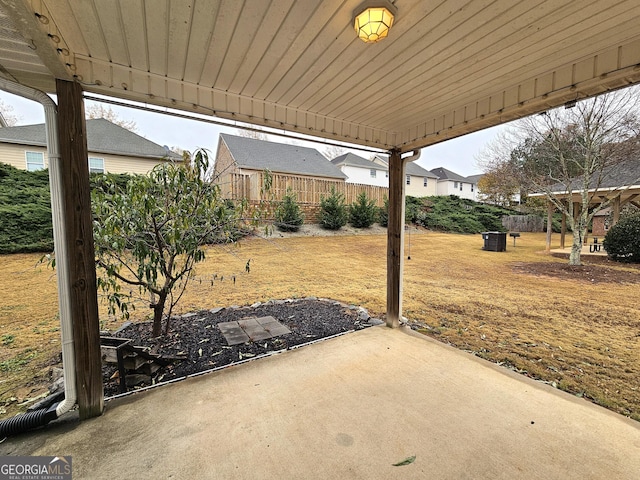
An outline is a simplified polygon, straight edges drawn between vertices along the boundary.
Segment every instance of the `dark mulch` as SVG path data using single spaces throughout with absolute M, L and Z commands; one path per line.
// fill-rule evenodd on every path
M 623 264 L 626 269 L 620 268 L 622 264 L 597 257 L 596 260 L 589 259 L 579 266 L 568 265 L 568 263 L 548 262 L 514 263 L 512 267 L 514 272 L 519 273 L 537 276 L 579 281 L 592 284 L 601 283 L 635 284 L 640 282 L 640 269 L 638 265 L 628 264 Z
M 149 351 L 171 357 L 186 356 L 184 360 L 178 361 L 155 372 L 150 382 L 129 386 L 130 390 L 191 375 L 243 361 L 267 354 L 285 350 L 341 333 L 368 327 L 372 322 L 365 310 L 330 300 L 313 299 L 274 301 L 248 307 L 232 307 L 219 310 L 205 310 L 172 318 L 169 335 L 154 339 L 151 334 L 151 322 L 131 324 L 112 335 L 118 337 L 132 339 L 134 345 L 148 347 Z M 218 323 L 271 315 L 290 329 L 292 333 L 266 340 L 229 346 L 218 328 Z M 103 365 L 103 375 L 106 397 L 118 394 L 119 379 L 113 377 L 118 369 L 112 365 Z

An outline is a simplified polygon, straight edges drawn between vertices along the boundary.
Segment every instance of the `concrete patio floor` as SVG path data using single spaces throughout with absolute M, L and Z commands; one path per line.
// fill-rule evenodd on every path
M 74 479 L 303 479 L 311 478 L 334 479 L 636 479 L 640 477 L 640 424 L 600 407 L 407 330 L 375 327 L 295 350 L 108 402 L 104 416 L 81 423 L 73 419 L 0 443 L 1 455 L 72 455 Z M 416 461 L 406 466 L 391 465 L 413 456 Z

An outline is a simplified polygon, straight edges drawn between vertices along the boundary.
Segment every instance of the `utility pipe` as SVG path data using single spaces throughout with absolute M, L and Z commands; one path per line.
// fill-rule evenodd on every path
M 59 312 L 61 325 L 62 351 L 65 396 L 64 400 L 47 408 L 23 414 L 0 422 L 0 438 L 45 425 L 68 411 L 75 405 L 77 397 L 73 329 L 71 313 L 68 256 L 64 240 L 65 232 L 63 199 L 60 190 L 62 172 L 57 131 L 57 107 L 54 101 L 43 92 L 0 77 L 0 89 L 19 96 L 36 101 L 43 105 L 45 116 L 46 139 L 48 152 L 54 247 L 56 258 L 57 280 L 59 296 Z

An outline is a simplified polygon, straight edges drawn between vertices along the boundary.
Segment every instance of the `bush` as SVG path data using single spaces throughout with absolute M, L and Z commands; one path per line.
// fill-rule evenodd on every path
M 362 191 L 358 196 L 355 202 L 350 207 L 349 215 L 351 225 L 356 228 L 367 228 L 376 222 L 378 210 L 374 201 L 367 198 L 366 192 Z
M 298 231 L 304 220 L 304 216 L 296 200 L 295 194 L 288 189 L 286 194 L 284 195 L 283 200 L 277 207 L 275 211 L 275 225 L 280 231 L 291 232 Z
M 53 233 L 50 202 L 48 170 L 32 172 L 17 169 L 7 164 L 0 164 L 0 220 L 0 253 L 37 252 L 53 250 Z
M 348 213 L 343 194 L 336 192 L 335 187 L 332 187 L 330 195 L 326 198 L 321 195 L 320 208 L 320 223 L 323 228 L 330 230 L 337 230 L 346 225 L 348 217 Z
M 380 207 L 378 214 L 378 221 L 380 225 L 384 227 L 388 227 L 388 221 L 389 205 L 388 198 L 384 197 L 384 203 L 383 207 Z
M 604 239 L 603 245 L 609 257 L 613 260 L 628 263 L 640 263 L 640 212 L 627 215 L 621 218 L 616 225 L 612 226 L 607 233 Z

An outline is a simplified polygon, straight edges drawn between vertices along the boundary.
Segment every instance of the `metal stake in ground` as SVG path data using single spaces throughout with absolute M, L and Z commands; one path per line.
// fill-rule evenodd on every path
M 410 226 L 407 227 L 408 233 L 408 255 L 407 259 L 409 260 L 411 259 L 410 252 L 411 243 L 410 230 Z

